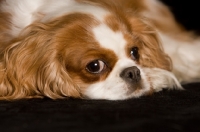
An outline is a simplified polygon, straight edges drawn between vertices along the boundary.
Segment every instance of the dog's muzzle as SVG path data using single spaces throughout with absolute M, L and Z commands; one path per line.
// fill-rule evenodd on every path
M 120 77 L 130 85 L 135 85 L 137 83 L 141 80 L 141 76 L 140 71 L 136 66 L 132 66 L 134 67 L 129 67 L 125 69 L 121 72 Z

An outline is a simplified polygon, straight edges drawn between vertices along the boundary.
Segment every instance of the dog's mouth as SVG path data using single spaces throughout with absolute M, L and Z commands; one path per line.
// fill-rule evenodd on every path
M 132 95 L 131 94 L 139 92 L 142 88 L 143 90 L 142 86 L 141 81 L 136 82 L 138 83 L 134 83 L 130 85 L 131 84 L 127 84 L 128 86 L 127 85 L 128 90 L 126 94 L 128 95 Z

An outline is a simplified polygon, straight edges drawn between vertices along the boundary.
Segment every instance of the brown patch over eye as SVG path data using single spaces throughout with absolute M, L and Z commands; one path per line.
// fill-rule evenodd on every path
M 72 52 L 68 55 L 76 53 L 74 52 L 79 52 L 79 55 L 73 56 L 72 56 L 68 59 L 66 59 L 66 63 L 65 61 L 67 71 L 69 72 L 71 76 L 74 76 L 71 78 L 76 78 L 83 81 L 85 83 L 96 83 L 94 82 L 105 80 L 112 70 L 114 66 L 117 61 L 117 56 L 112 51 L 98 47 L 98 45 L 99 44 L 95 44 L 98 48 L 98 50 L 91 49 L 90 47 L 86 47 L 82 48 L 80 52 L 78 50 L 70 51 L 65 51 L 68 52 Z M 95 45 L 92 45 L 94 47 Z
M 60 61 L 63 65 L 70 76 L 77 84 L 84 87 L 84 86 L 100 81 L 105 80 L 108 75 L 109 75 L 118 59 L 115 53 L 112 51 L 108 49 L 102 48 L 99 43 L 95 39 L 91 30 L 96 26 L 98 25 L 98 20 L 91 16 L 86 14 L 74 13 L 76 14 L 71 14 L 65 18 L 64 18 L 63 22 L 60 22 L 59 25 L 61 28 L 57 32 L 55 40 L 56 44 L 57 42 L 57 47 L 59 51 L 59 55 L 58 57 Z

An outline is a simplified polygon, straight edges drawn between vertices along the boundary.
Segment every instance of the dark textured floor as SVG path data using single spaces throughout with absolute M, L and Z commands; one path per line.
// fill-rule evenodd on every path
M 160 131 L 164 132 L 179 131 L 200 131 L 200 84 L 192 84 L 184 86 L 186 90 L 182 91 L 178 91 L 174 90 L 170 91 L 167 90 L 162 92 L 157 93 L 152 96 L 142 97 L 142 98 L 120 101 L 92 100 L 81 100 L 77 99 L 59 100 L 54 101 L 49 99 L 36 99 L 16 101 L 12 102 L 2 101 L 0 103 L 0 128 L 1 132 L 8 131 L 20 131 L 33 132 L 44 131 L 49 132 L 60 131 L 85 131 L 89 132 L 119 131 L 123 132 L 126 131 Z
M 46 132 L 56 132 L 54 131 L 63 132 L 79 132 L 83 131 L 90 132 L 114 132 L 118 131 L 122 132 L 129 131 L 158 131 L 162 132 L 181 131 L 181 132 L 188 131 L 192 132 L 195 131 L 200 131 L 200 83 L 184 85 L 186 90 L 182 91 L 178 91 L 174 90 L 170 91 L 166 90 L 155 94 L 151 96 L 144 97 L 122 101 L 89 100 L 70 99 L 66 100 L 35 99 L 27 100 L 23 100 L 11 102 L 7 101 L 0 101 L 0 132 L 37 132 L 41 131 Z M 182 22 L 186 27 L 187 29 L 192 30 L 200 31 L 197 18 L 191 16 L 190 13 L 195 14 L 197 17 L 199 10 L 194 0 L 187 1 L 179 0 L 173 1 L 175 0 L 163 0 L 168 4 L 169 4 L 176 16 L 178 21 Z M 193 7 L 195 4 L 195 10 Z

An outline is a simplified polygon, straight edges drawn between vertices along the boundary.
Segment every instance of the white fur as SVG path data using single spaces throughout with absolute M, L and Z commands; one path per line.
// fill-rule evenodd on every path
M 103 21 L 104 18 L 109 12 L 102 8 L 96 6 L 85 4 L 80 4 L 78 3 L 74 0 L 61 0 L 57 1 L 53 0 L 6 0 L 2 7 L 0 7 L 2 11 L 9 12 L 12 14 L 12 31 L 11 35 L 16 36 L 20 33 L 22 29 L 31 24 L 32 22 L 37 21 L 46 22 L 57 17 L 61 16 L 65 14 L 65 15 L 76 12 L 84 13 L 92 15 L 98 19 L 99 21 Z
M 144 68 L 145 73 L 146 73 L 151 80 L 152 83 L 151 84 L 154 90 L 154 91 L 158 92 L 165 88 L 183 89 L 182 87 L 174 75 L 174 74 L 168 71 L 162 69 L 156 68 Z
M 20 33 L 21 30 L 30 24 L 34 21 L 36 20 L 35 16 L 34 14 L 37 9 L 42 5 L 43 1 L 39 0 L 30 1 L 26 0 L 6 0 L 2 7 L 0 7 L 2 11 L 9 12 L 12 16 L 12 31 L 11 35 L 16 36 Z
M 167 10 L 166 6 L 160 1 L 158 0 L 143 0 L 146 2 L 144 2 L 147 8 L 146 10 L 145 10 L 141 13 L 144 17 L 149 18 L 151 19 L 149 20 L 156 20 L 162 23 L 165 23 L 169 21 L 168 19 L 169 18 L 162 14 L 162 12 L 160 10 L 160 8 L 165 8 Z
M 116 55 L 120 58 L 122 58 L 126 56 L 125 50 L 126 42 L 122 33 L 120 32 L 116 32 L 112 31 L 109 27 L 104 24 L 100 24 L 100 25 L 94 28 L 93 31 L 94 34 L 96 39 L 102 47 L 109 49 L 115 52 Z
M 46 15 L 45 16 L 42 20 L 43 21 L 47 21 L 53 18 L 55 18 L 63 15 L 64 14 L 68 14 L 76 12 L 84 13 L 92 15 L 100 21 L 103 21 L 103 19 L 109 12 L 102 8 L 95 6 L 87 4 L 80 4 L 76 2 L 74 1 L 76 0 L 59 0 L 59 2 L 56 2 L 58 4 L 55 4 L 55 1 L 56 0 L 46 0 L 48 4 L 43 5 L 40 9 L 40 13 L 41 12 Z
M 160 37 L 164 48 L 166 53 L 171 57 L 173 64 L 173 72 L 178 79 L 180 83 L 199 82 L 200 80 L 200 39 L 198 39 L 191 41 L 184 41 L 178 40 L 162 33 L 160 33 Z

